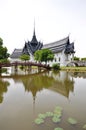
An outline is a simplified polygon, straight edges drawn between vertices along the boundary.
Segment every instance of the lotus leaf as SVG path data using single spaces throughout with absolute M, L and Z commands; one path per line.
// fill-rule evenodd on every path
M 68 118 L 68 122 L 73 125 L 76 124 L 77 124 L 77 120 L 73 118 Z
M 60 118 L 54 117 L 53 116 L 52 120 L 54 123 L 58 123 L 62 120 Z
M 53 116 L 59 118 L 63 115 L 60 113 L 59 114 L 55 113 L 54 112 Z
M 48 117 L 52 117 L 53 116 L 53 112 L 46 112 L 46 116 Z
M 58 106 L 56 106 L 55 109 L 56 110 L 62 111 L 62 107 Z
M 53 130 L 63 130 L 63 128 L 58 127 Z
M 83 129 L 86 129 L 86 123 L 83 127 Z
M 37 118 L 36 120 L 35 118 L 35 122 L 36 124 L 40 124 L 44 123 L 44 120 L 40 118 Z
M 62 112 L 57 110 L 54 110 L 54 113 L 60 115 L 62 114 Z
M 46 117 L 46 115 L 44 114 L 39 114 L 38 117 L 39 118 L 45 119 Z

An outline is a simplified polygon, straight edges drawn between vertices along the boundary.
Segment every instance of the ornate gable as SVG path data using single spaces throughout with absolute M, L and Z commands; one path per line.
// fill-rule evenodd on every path
M 29 54 L 33 54 L 32 55 L 36 52 L 35 51 L 39 50 L 43 47 L 43 43 L 37 41 L 37 39 L 35 33 L 35 28 L 34 31 L 33 36 L 31 42 L 27 41 L 29 42 L 25 42 L 25 45 L 23 49 L 23 53 Z

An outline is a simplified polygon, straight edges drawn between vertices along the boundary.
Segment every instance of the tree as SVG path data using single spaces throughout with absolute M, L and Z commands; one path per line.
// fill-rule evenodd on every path
M 26 61 L 30 59 L 30 56 L 26 54 L 22 54 L 20 57 L 21 60 L 26 62 Z
M 42 62 L 46 62 L 47 64 L 48 61 L 52 61 L 54 59 L 54 55 L 52 51 L 48 49 L 41 49 L 43 50 L 39 50 L 35 52 L 34 56 L 36 61 Z
M 9 57 L 9 53 L 6 51 L 8 51 L 6 47 L 3 47 L 3 41 L 1 37 L 0 39 L 0 62 L 6 62 L 8 57 Z
M 79 61 L 80 59 L 80 58 L 75 56 L 74 59 L 74 60 Z
M 42 51 L 41 50 L 37 50 L 34 55 L 34 59 L 37 61 L 41 62 L 41 55 Z
M 84 57 L 80 59 L 83 61 L 86 61 L 86 57 Z
M 55 63 L 52 65 L 52 69 L 55 70 L 60 70 L 60 64 Z

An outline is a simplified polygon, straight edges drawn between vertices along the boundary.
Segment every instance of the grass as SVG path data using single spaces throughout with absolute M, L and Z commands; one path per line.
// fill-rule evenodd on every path
M 61 67 L 61 70 L 72 71 L 82 72 L 86 72 L 86 67 Z

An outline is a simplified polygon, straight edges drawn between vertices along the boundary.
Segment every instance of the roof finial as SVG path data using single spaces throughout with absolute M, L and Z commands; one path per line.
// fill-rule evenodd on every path
M 34 19 L 34 37 L 35 35 L 35 17 Z
M 71 33 L 69 31 L 68 37 L 70 37 Z

